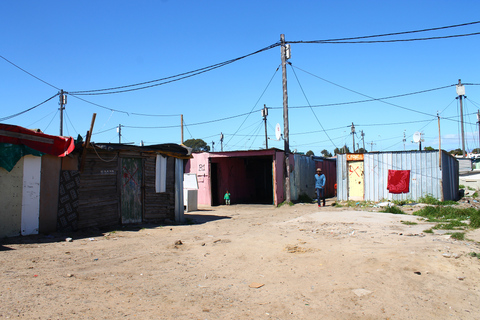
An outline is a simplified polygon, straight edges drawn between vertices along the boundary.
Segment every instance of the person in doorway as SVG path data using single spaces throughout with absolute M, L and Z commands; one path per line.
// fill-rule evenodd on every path
M 317 168 L 315 176 L 315 188 L 317 197 L 318 207 L 322 206 L 321 205 L 321 199 L 323 203 L 323 206 L 325 206 L 325 186 L 326 180 L 325 176 L 320 168 Z
M 230 194 L 227 189 L 225 196 L 224 194 L 225 205 L 226 203 L 226 205 L 230 205 Z

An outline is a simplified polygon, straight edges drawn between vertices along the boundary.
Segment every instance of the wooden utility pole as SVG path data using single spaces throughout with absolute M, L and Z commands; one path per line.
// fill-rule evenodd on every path
M 355 127 L 352 121 L 351 130 L 351 131 L 353 139 L 353 153 L 355 153 L 356 152 L 355 147 Z
M 121 144 L 121 129 L 122 125 L 120 123 L 118 127 L 119 139 L 119 144 Z
M 222 132 L 221 133 L 220 137 L 221 147 L 221 152 L 223 152 L 223 144 L 224 136 Z
M 289 135 L 288 104 L 287 81 L 286 67 L 287 53 L 287 47 L 285 41 L 285 37 L 282 33 L 280 37 L 281 45 L 281 55 L 282 73 L 283 95 L 283 102 L 284 124 L 284 146 L 286 170 L 285 181 L 285 194 L 287 203 L 291 202 L 290 185 L 290 165 L 289 156 L 290 152 L 289 147 Z
M 442 155 L 441 146 L 441 137 L 440 122 L 440 118 L 438 112 L 437 113 L 438 123 L 439 145 L 439 163 L 440 171 L 442 167 L 441 162 L 441 153 Z
M 266 149 L 268 149 L 268 144 L 267 127 L 267 121 L 268 109 L 264 103 L 264 109 L 263 107 L 262 114 L 263 118 L 265 127 L 265 137 Z
M 363 145 L 363 152 L 366 152 L 365 147 L 365 143 L 364 138 L 365 134 L 364 134 L 363 130 L 361 130 L 361 134 Z
M 86 160 L 87 148 L 88 148 L 90 144 L 90 140 L 93 132 L 93 129 L 96 117 L 96 113 L 94 113 L 92 117 L 90 129 L 91 130 L 87 131 L 86 139 L 82 153 L 80 167 L 80 172 L 83 172 Z
M 477 121 L 479 128 L 479 151 L 480 149 L 480 110 L 478 110 L 477 113 Z
M 60 136 L 63 136 L 63 110 L 65 109 L 64 106 L 66 103 L 66 97 L 64 94 L 63 88 L 59 94 L 60 113 Z
M 183 120 L 183 114 L 181 114 L 181 144 L 185 143 L 184 142 L 184 135 Z
M 461 126 L 462 149 L 462 157 L 465 157 L 465 148 L 464 129 L 463 108 L 463 98 L 465 94 L 465 90 L 463 85 L 461 83 L 461 79 L 459 79 L 456 88 L 457 93 L 460 103 Z

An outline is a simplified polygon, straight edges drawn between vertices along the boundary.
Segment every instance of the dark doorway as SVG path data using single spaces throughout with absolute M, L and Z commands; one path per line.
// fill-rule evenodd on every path
M 210 167 L 211 173 L 210 171 L 211 181 L 211 197 L 212 201 L 211 206 L 216 206 L 220 204 L 219 202 L 219 198 L 217 195 L 219 194 L 218 187 L 218 172 L 217 163 L 210 163 Z M 223 199 L 223 194 L 222 197 Z
M 257 156 L 255 157 L 239 157 L 213 158 L 210 167 L 212 199 L 212 205 L 220 205 L 224 203 L 223 198 L 227 189 L 231 194 L 231 198 L 232 204 L 274 204 L 273 175 L 273 160 L 271 156 Z

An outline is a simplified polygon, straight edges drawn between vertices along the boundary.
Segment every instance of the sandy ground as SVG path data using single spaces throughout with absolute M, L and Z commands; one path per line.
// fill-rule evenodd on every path
M 64 235 L 26 237 L 4 240 L 0 249 L 0 319 L 296 319 L 480 319 L 480 259 L 470 256 L 470 252 L 480 253 L 480 244 L 474 241 L 455 241 L 446 235 L 421 233 L 432 226 L 411 215 L 397 215 L 353 210 L 348 208 L 318 207 L 312 204 L 278 207 L 254 205 L 237 205 L 206 208 L 186 215 L 189 225 L 169 226 L 149 225 L 134 229 Z M 400 221 L 416 221 L 419 225 L 406 225 Z M 66 237 L 74 238 L 71 242 L 64 241 Z

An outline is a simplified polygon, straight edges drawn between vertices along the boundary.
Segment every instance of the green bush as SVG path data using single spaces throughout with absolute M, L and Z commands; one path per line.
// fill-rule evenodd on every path
M 458 233 L 453 233 L 451 234 L 451 238 L 458 240 L 464 240 L 465 238 L 465 234 L 460 232 L 456 232 Z
M 389 206 L 384 209 L 379 212 L 381 212 L 385 213 L 398 214 L 404 214 L 404 213 L 401 209 L 396 206 Z

